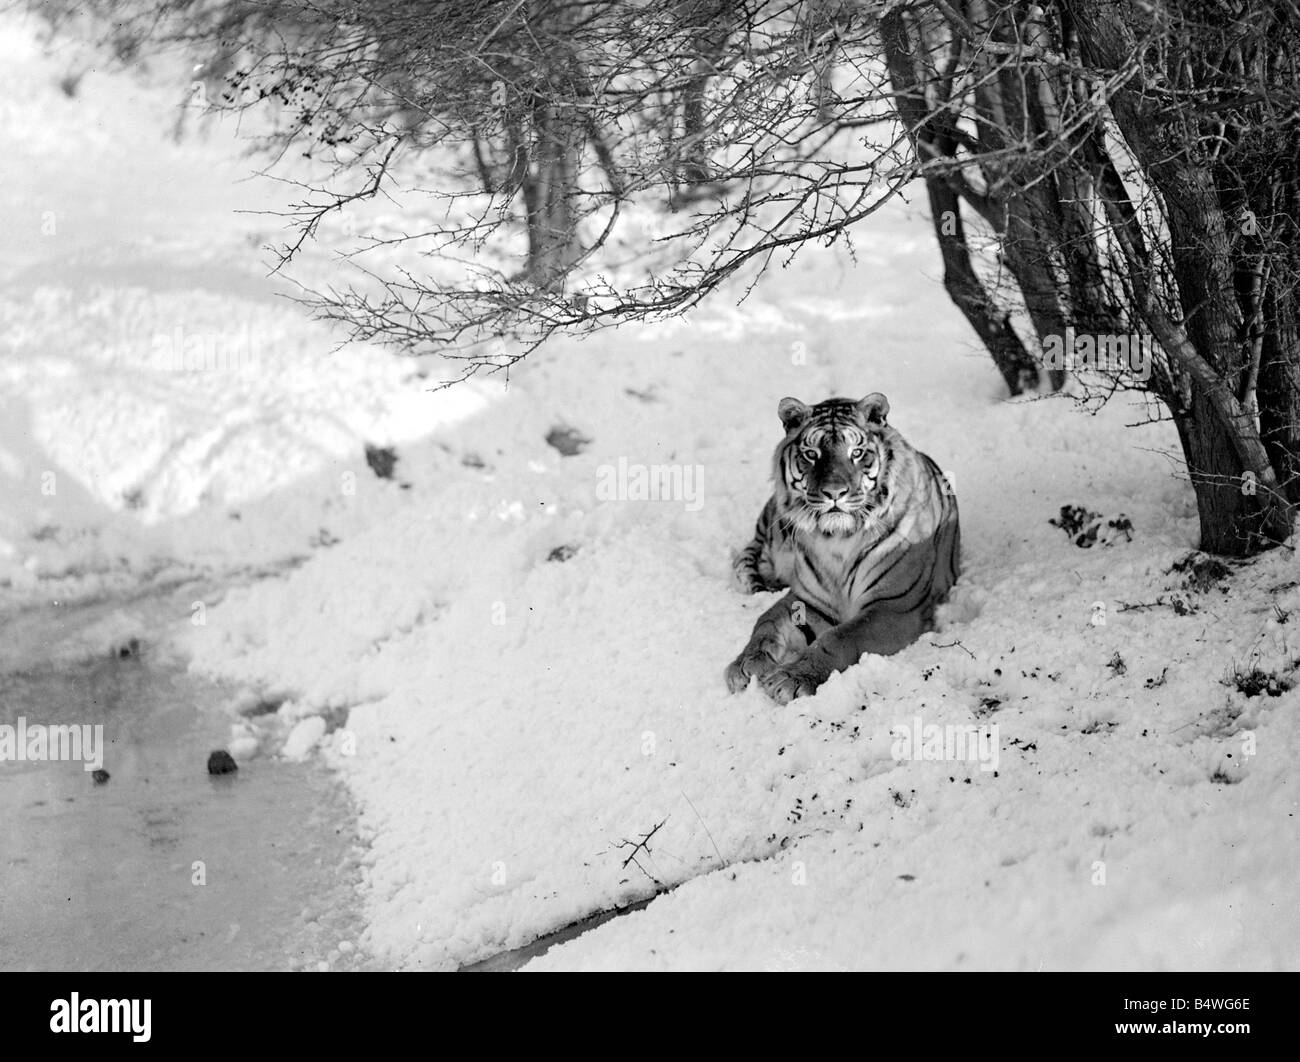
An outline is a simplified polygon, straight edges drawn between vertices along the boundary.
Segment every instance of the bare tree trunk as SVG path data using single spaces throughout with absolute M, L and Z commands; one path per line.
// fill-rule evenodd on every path
M 1202 550 L 1231 555 L 1247 555 L 1290 534 L 1290 512 L 1280 504 L 1277 476 L 1253 420 L 1236 398 L 1247 362 L 1243 348 L 1242 314 L 1235 292 L 1233 253 L 1209 161 L 1182 113 L 1160 105 L 1141 78 L 1136 76 L 1114 90 L 1110 102 L 1118 128 L 1162 199 L 1169 229 L 1173 271 L 1182 325 L 1174 336 L 1172 308 L 1158 307 L 1147 280 L 1143 311 L 1170 358 L 1180 363 L 1190 379 L 1191 403 L 1174 411 L 1198 505 Z M 1151 8 L 1108 0 L 1069 0 L 1070 13 L 1080 29 L 1080 47 L 1092 67 L 1118 70 L 1142 53 L 1138 39 L 1151 30 Z M 1151 273 L 1151 263 L 1129 260 L 1136 277 Z
M 1266 301 L 1265 317 L 1267 322 L 1264 332 L 1258 386 L 1261 437 L 1277 475 L 1281 490 L 1292 504 L 1300 505 L 1300 330 L 1292 291 L 1280 296 L 1275 290 Z
M 529 256 L 528 272 L 531 279 L 545 290 L 562 290 L 567 272 L 581 255 L 572 197 L 576 189 L 579 157 L 585 137 L 577 115 L 571 110 L 542 105 L 533 112 L 536 143 L 535 159 L 525 183 L 525 200 L 528 210 Z
M 1010 154 L 1011 161 L 1004 166 L 986 165 L 991 208 L 1005 218 L 1002 243 L 1004 261 L 1015 279 L 1038 338 L 1044 341 L 1050 336 L 1064 337 L 1071 320 L 1062 297 L 1068 287 L 1063 269 L 1050 248 L 1061 244 L 1056 213 L 1046 195 L 1051 185 L 1043 179 L 1031 184 L 1030 179 L 1045 169 L 1041 162 L 1021 160 Z M 996 56 L 981 53 L 974 107 L 980 118 L 976 135 L 982 151 L 992 158 L 1022 144 L 1028 157 L 1028 143 L 1040 133 L 1028 89 L 1028 79 L 1015 70 L 992 70 Z M 1008 47 L 1016 43 L 1015 7 L 999 4 L 991 14 L 983 0 L 969 0 L 966 19 L 974 31 Z M 1053 391 L 1064 384 L 1065 372 L 1053 368 L 1049 373 Z
M 974 270 L 965 237 L 958 196 L 941 179 L 930 177 L 926 181 L 934 228 L 944 264 L 944 287 L 990 353 L 1012 396 L 1037 389 L 1039 378 L 1038 366 L 1011 325 L 1009 312 L 994 303 Z
M 944 287 L 989 351 L 1012 396 L 1037 389 L 1040 381 L 1039 365 L 1026 349 L 1010 323 L 1010 313 L 989 294 L 973 267 L 960 209 L 960 196 L 938 175 L 925 177 L 932 219 L 944 266 Z M 881 36 L 897 108 L 919 159 L 953 154 L 953 131 L 933 115 L 925 102 L 913 44 L 900 10 L 887 13 L 881 20 Z
M 676 18 L 692 27 L 689 78 L 680 95 L 682 107 L 682 136 L 677 150 L 679 155 L 677 174 L 686 189 L 676 188 L 672 199 L 686 203 L 702 193 L 698 186 L 707 183 L 711 177 L 706 109 L 707 94 L 710 82 L 726 59 L 726 50 L 736 19 L 736 0 L 677 0 L 673 13 Z

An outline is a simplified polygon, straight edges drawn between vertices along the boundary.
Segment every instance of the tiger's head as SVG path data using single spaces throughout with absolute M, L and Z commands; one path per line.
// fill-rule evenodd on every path
M 832 536 L 850 536 L 879 521 L 880 513 L 890 500 L 891 478 L 889 474 L 898 437 L 886 422 L 890 404 L 884 394 L 874 393 L 858 401 L 833 397 L 812 407 L 792 397 L 782 398 L 777 410 L 787 434 L 775 453 L 775 479 L 785 518 L 796 530 Z

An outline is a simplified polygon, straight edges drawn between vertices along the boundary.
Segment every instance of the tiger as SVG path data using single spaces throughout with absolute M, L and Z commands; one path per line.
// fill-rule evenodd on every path
M 810 406 L 792 396 L 781 399 L 777 412 L 786 433 L 773 457 L 775 490 L 760 514 L 753 540 L 736 555 L 733 566 L 738 585 L 747 593 L 788 589 L 787 593 L 759 617 L 747 645 L 724 672 L 730 693 L 744 690 L 754 678 L 779 705 L 813 693 L 834 673 L 854 665 L 866 652 L 890 655 L 908 646 L 933 625 L 936 606 L 945 600 L 960 571 L 960 531 L 956 498 L 949 479 L 927 455 L 913 448 L 887 421 L 890 405 L 884 394 L 872 393 L 858 401 L 835 397 Z

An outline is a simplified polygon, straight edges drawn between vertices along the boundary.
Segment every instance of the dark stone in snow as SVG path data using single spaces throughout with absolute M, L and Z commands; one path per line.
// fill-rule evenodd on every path
M 98 769 L 91 773 L 94 784 L 99 785 L 106 784 L 109 780 L 111 776 L 106 770 Z
M 224 775 L 238 771 L 238 765 L 230 754 L 224 750 L 216 750 L 210 754 L 207 765 L 208 773 L 212 775 Z
M 592 441 L 575 429 L 570 427 L 558 426 L 551 429 L 546 436 L 546 442 L 557 450 L 564 456 L 572 456 L 582 452 Z
M 395 466 L 397 462 L 397 455 L 392 447 L 383 448 L 365 444 L 365 454 L 367 463 L 378 478 L 385 479 L 392 479 Z

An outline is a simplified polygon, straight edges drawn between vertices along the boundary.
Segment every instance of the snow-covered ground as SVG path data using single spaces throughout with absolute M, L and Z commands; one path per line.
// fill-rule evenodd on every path
M 241 583 L 143 637 L 170 640 L 201 671 L 247 687 L 245 702 L 282 707 L 232 724 L 237 755 L 323 755 L 351 785 L 368 841 L 366 946 L 383 965 L 447 969 L 515 947 L 590 913 L 665 892 L 647 907 L 556 947 L 526 968 L 1244 968 L 1300 966 L 1296 828 L 1299 691 L 1256 690 L 1252 670 L 1300 679 L 1300 577 L 1290 550 L 1227 569 L 1174 569 L 1196 545 L 1194 498 L 1173 472 L 1174 433 L 1121 396 L 1093 417 L 1066 399 L 1004 401 L 997 373 L 943 293 L 929 227 L 919 208 L 897 206 L 857 233 L 857 257 L 817 248 L 763 279 L 746 302 L 724 293 L 686 319 L 549 345 L 510 377 L 431 393 L 410 364 L 370 348 L 344 348 L 257 274 L 268 219 L 229 213 L 275 190 L 231 180 L 246 169 L 224 131 L 176 147 L 164 135 L 174 94 L 91 73 L 71 101 L 53 83 L 59 71 L 11 20 L 3 37 L 6 124 L 27 150 L 4 161 L 0 193 L 23 248 L 3 296 L 0 583 L 15 604 L 199 575 Z M 785 709 L 752 690 L 728 697 L 721 676 L 770 598 L 741 596 L 730 586 L 730 551 L 746 543 L 766 493 L 780 397 L 888 394 L 895 426 L 950 473 L 962 507 L 965 570 L 939 630 L 893 658 L 869 658 Z M 233 371 L 167 372 L 148 359 L 175 330 L 238 344 L 245 325 L 257 355 Z M 991 727 L 980 759 L 898 758 L 895 731 L 930 726 Z M 1086 550 L 1049 522 L 1068 503 L 1133 523 Z M 684 489 L 670 500 L 639 500 L 630 486 L 640 465 L 676 468 Z M 365 462 L 365 443 L 396 447 L 394 478 L 380 480 Z M 570 457 L 546 441 L 557 427 L 588 440 Z M 56 212 L 58 236 L 39 237 L 43 211 Z M 82 233 L 73 204 L 100 215 Z
M 145 579 L 172 581 L 231 567 L 254 570 L 304 557 L 319 546 L 323 521 L 337 534 L 381 517 L 397 490 L 380 490 L 365 461 L 365 446 L 406 442 L 485 403 L 473 387 L 439 395 L 425 389 L 414 364 L 369 347 L 337 349 L 339 339 L 285 297 L 291 285 L 269 274 L 264 245 L 278 240 L 281 221 L 268 215 L 298 198 L 293 189 L 252 175 L 231 122 L 198 126 L 202 133 L 178 145 L 169 138 L 185 83 L 165 64 L 152 83 L 90 69 L 72 99 L 58 89 L 60 76 L 94 61 L 93 54 L 66 39 L 46 58 L 34 39 L 35 24 L 9 14 L 0 26 L 0 119 L 17 148 L 0 160 L 0 198 L 7 222 L 0 328 L 0 584 L 11 603 L 119 590 Z

